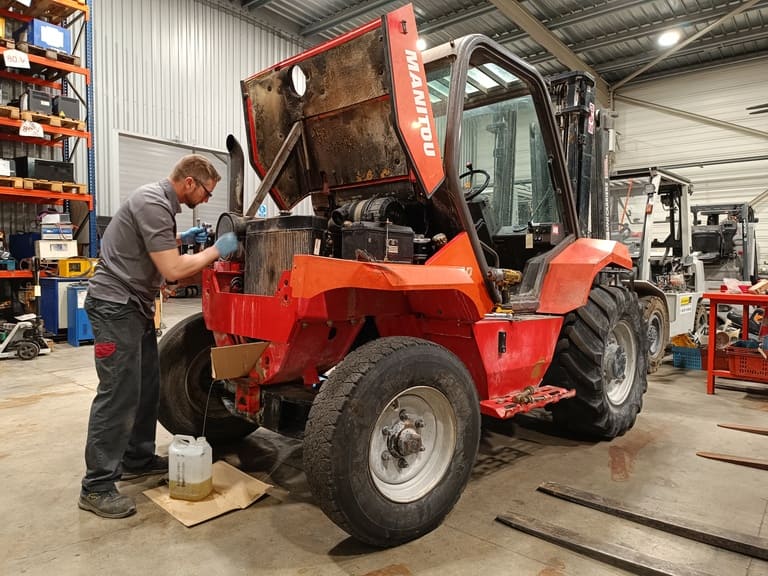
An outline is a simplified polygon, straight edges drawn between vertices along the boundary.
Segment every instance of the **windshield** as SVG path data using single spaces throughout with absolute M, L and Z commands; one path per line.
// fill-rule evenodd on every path
M 488 199 L 497 218 L 501 233 L 522 231 L 528 228 L 530 223 L 561 222 L 560 211 L 548 167 L 548 157 L 542 138 L 540 125 L 529 86 L 513 74 L 491 53 L 479 48 L 473 54 L 465 87 L 464 108 L 461 122 L 460 163 L 468 168 L 462 181 L 467 198 L 471 196 L 467 191 L 478 190 L 487 177 L 487 186 L 477 195 Z M 426 65 L 428 85 L 440 143 L 444 153 L 447 102 L 451 79 L 450 63 L 445 59 Z

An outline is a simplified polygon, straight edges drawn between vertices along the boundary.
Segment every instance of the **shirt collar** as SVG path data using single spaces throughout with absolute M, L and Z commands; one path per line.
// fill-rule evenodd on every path
M 172 209 L 176 214 L 181 213 L 182 210 L 176 192 L 168 178 L 164 178 L 164 179 L 160 181 L 160 185 L 169 201 Z

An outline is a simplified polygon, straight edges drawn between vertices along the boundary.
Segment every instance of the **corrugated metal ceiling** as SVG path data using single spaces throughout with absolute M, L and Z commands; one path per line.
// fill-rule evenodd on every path
M 552 34 L 601 75 L 608 84 L 616 84 L 646 66 L 663 53 L 655 42 L 660 32 L 679 27 L 683 40 L 712 27 L 695 40 L 632 79 L 628 84 L 690 70 L 709 68 L 760 58 L 768 60 L 768 1 L 700 0 L 522 0 L 519 4 L 544 25 Z M 517 0 L 413 0 L 420 32 L 430 47 L 470 33 L 483 33 L 500 42 L 535 66 L 545 75 L 561 71 L 566 68 L 496 7 L 518 4 Z M 311 46 L 370 21 L 393 9 L 406 4 L 405 0 L 238 0 L 249 16 L 275 22 L 285 33 L 300 37 L 305 46 Z M 744 5 L 750 6 L 735 16 L 724 17 Z

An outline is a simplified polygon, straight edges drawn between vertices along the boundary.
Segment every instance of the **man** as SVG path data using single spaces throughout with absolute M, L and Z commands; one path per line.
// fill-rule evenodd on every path
M 78 506 L 106 518 L 123 518 L 136 512 L 135 504 L 130 497 L 120 494 L 115 487 L 115 481 L 168 472 L 168 459 L 155 455 L 155 437 L 159 399 L 159 366 L 154 321 L 154 306 L 163 278 L 173 281 L 190 276 L 237 249 L 237 237 L 231 232 L 221 236 L 214 245 L 195 254 L 179 254 L 178 243 L 206 242 L 207 236 L 202 228 L 194 227 L 177 236 L 174 216 L 181 211 L 181 202 L 191 208 L 208 201 L 221 176 L 204 156 L 190 155 L 179 160 L 169 178 L 139 188 L 122 204 L 106 229 L 101 244 L 100 261 L 89 284 L 85 307 L 93 328 L 95 364 L 99 380 L 97 392 L 91 408 L 85 452 L 86 469 Z

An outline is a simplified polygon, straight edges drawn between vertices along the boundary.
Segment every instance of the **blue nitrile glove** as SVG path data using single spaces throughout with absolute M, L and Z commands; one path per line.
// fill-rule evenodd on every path
M 195 243 L 201 245 L 205 244 L 208 240 L 208 233 L 204 228 L 203 231 L 195 235 L 194 240 L 195 238 Z
M 205 229 L 199 226 L 194 226 L 183 232 L 180 236 L 181 243 L 184 245 L 190 245 L 196 242 L 199 234 L 205 233 Z M 203 237 L 203 242 L 207 241 L 207 233 L 204 239 Z
M 217 239 L 214 245 L 219 252 L 221 258 L 225 258 L 235 252 L 238 247 L 238 240 L 236 234 L 232 232 L 226 232 Z

